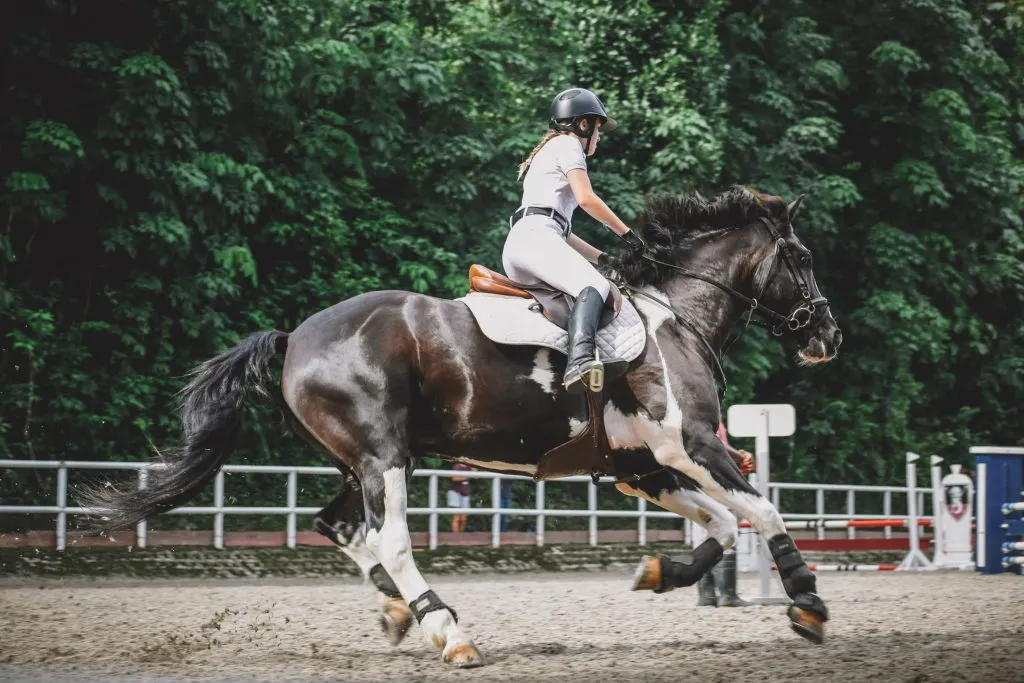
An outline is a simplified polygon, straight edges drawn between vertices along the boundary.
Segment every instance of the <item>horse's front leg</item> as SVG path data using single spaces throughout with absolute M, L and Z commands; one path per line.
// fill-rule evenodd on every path
M 686 440 L 685 448 L 676 440 L 665 439 L 654 451 L 654 457 L 659 463 L 671 467 L 697 483 L 704 492 L 748 521 L 762 538 L 768 539 L 768 546 L 778 568 L 785 590 L 793 602 L 788 611 L 794 630 L 807 639 L 820 644 L 824 638 L 824 624 L 829 618 L 827 607 L 816 592 L 816 578 L 802 558 L 796 544 L 787 532 L 781 515 L 772 503 L 757 492 L 743 477 L 738 467 L 727 454 L 724 446 L 710 429 L 699 429 Z
M 738 531 L 737 519 L 725 506 L 704 493 L 696 483 L 684 476 L 679 475 L 668 477 L 669 481 L 661 482 L 655 477 L 633 484 L 618 484 L 617 488 L 627 495 L 642 497 L 650 502 L 700 525 L 708 531 L 708 538 L 687 555 L 677 560 L 673 560 L 667 556 L 644 556 L 634 575 L 633 590 L 652 590 L 658 594 L 694 584 L 719 562 L 724 552 L 735 544 Z

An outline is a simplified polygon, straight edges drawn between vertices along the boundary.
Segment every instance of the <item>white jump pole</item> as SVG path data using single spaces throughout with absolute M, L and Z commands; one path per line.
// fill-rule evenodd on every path
M 944 497 L 941 484 L 942 474 L 940 464 L 944 459 L 933 454 L 930 458 L 930 466 L 933 516 L 933 563 L 940 564 L 945 556 L 945 535 L 941 526 L 942 513 L 941 509 Z
M 917 503 L 916 462 L 920 457 L 917 453 L 907 452 L 906 457 L 906 471 L 908 506 L 908 516 L 910 549 L 907 555 L 899 565 L 898 570 L 907 571 L 935 569 L 934 565 L 921 551 L 919 545 L 919 533 Z

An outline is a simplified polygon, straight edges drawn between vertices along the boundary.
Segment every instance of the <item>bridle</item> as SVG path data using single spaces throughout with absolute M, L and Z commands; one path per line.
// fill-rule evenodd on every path
M 733 288 L 707 276 L 676 265 L 658 260 L 648 254 L 641 255 L 644 260 L 673 270 L 684 276 L 700 280 L 712 285 L 745 303 L 748 309 L 744 330 L 752 323 L 767 329 L 775 336 L 796 332 L 818 322 L 828 312 L 828 299 L 821 296 L 813 297 L 808 283 L 796 265 L 792 250 L 774 223 L 766 217 L 759 217 L 758 222 L 766 228 L 775 245 L 768 271 L 754 297 L 749 297 Z M 761 303 L 760 299 L 779 273 L 780 260 L 789 271 L 800 292 L 801 297 L 785 315 Z M 651 300 L 674 314 L 675 320 L 695 333 L 711 353 L 723 382 L 723 394 L 727 387 L 725 373 L 718 355 L 703 333 L 668 303 L 628 285 L 623 287 L 632 293 Z M 767 320 L 751 320 L 755 314 Z

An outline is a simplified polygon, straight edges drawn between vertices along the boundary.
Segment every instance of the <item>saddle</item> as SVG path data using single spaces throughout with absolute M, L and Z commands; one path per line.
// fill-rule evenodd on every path
M 588 423 L 576 437 L 544 454 L 539 462 L 533 480 L 540 481 L 588 474 L 596 484 L 601 477 L 615 472 L 603 419 L 604 395 L 602 391 L 587 391 Z M 563 330 L 567 330 L 569 317 L 576 298 L 547 284 L 524 285 L 479 264 L 473 264 L 469 270 L 470 291 L 488 294 L 535 300 L 530 308 L 540 313 L 548 320 Z M 611 287 L 599 325 L 603 327 L 614 320 L 622 309 L 622 294 L 617 286 L 609 281 Z
M 505 276 L 479 264 L 473 264 L 469 270 L 470 291 L 531 299 L 535 301 L 534 308 L 555 325 L 564 330 L 568 328 L 568 320 L 576 298 L 547 284 L 527 285 L 518 283 Z M 605 307 L 599 322 L 599 327 L 605 326 L 617 317 L 622 305 L 622 295 L 618 287 L 609 280 L 610 292 L 605 301 Z

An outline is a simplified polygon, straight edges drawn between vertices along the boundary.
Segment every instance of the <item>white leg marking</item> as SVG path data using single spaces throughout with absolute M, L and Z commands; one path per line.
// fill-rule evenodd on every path
M 682 489 L 674 492 L 662 492 L 657 499 L 652 498 L 642 491 L 637 490 L 637 494 L 652 503 L 692 521 L 704 528 L 722 545 L 723 549 L 728 549 L 735 545 L 738 532 L 738 521 L 729 509 L 703 492 Z
M 364 580 L 368 580 L 370 571 L 379 561 L 365 544 L 365 524 L 362 524 L 349 541 L 346 546 L 342 547 L 341 551 L 357 564 L 363 576 Z
M 405 467 L 395 467 L 384 472 L 384 520 L 380 531 L 370 529 L 366 536 L 366 543 L 396 584 L 407 604 L 411 604 L 430 588 L 415 565 L 406 517 L 407 499 Z M 471 642 L 462 632 L 448 610 L 435 610 L 425 615 L 420 625 L 427 641 L 448 652 L 459 645 Z

